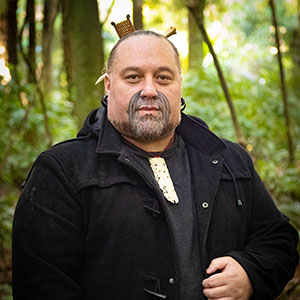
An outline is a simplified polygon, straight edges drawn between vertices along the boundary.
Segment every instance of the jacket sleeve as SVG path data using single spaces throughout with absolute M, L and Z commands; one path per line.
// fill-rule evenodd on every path
M 252 284 L 253 290 L 253 297 L 250 299 L 261 300 L 273 300 L 279 295 L 289 280 L 293 277 L 298 261 L 297 245 L 298 241 L 298 233 L 289 222 L 288 218 L 281 213 L 277 208 L 273 200 L 255 170 L 251 160 L 252 184 L 252 209 L 248 231 L 244 248 L 240 251 L 229 252 L 229 255 L 238 261 L 243 267 L 247 273 Z
M 80 273 L 83 242 L 81 211 L 76 194 L 73 190 L 61 165 L 52 154 L 43 153 L 37 160 L 29 176 L 24 189 L 17 204 L 14 217 L 12 246 L 13 254 L 13 295 L 15 300 L 34 300 L 41 299 L 46 300 L 50 299 L 71 300 L 81 299 L 80 280 Z

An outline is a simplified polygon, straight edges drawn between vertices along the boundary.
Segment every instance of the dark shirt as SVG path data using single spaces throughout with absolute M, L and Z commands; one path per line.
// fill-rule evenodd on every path
M 175 249 L 176 265 L 178 274 L 180 290 L 180 300 L 197 300 L 201 298 L 201 285 L 200 251 L 197 237 L 195 212 L 193 196 L 193 192 L 191 184 L 191 175 L 189 161 L 183 139 L 177 135 L 172 146 L 161 154 L 165 160 L 179 200 L 179 204 L 173 204 L 166 200 L 163 204 L 171 227 L 173 230 L 173 234 Z M 149 156 L 155 156 L 159 153 L 148 153 L 139 149 L 125 141 L 124 146 L 131 148 L 140 164 L 152 176 L 155 181 L 154 176 L 148 160 Z

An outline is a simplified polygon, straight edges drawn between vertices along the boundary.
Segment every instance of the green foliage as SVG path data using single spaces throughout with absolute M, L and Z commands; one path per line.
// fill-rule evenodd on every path
M 296 69 L 287 53 L 283 53 L 291 116 L 294 146 L 296 154 L 296 166 L 289 166 L 288 157 L 285 120 L 283 116 L 283 105 L 280 87 L 277 57 L 272 55 L 268 50 L 272 45 L 272 35 L 269 31 L 270 21 L 268 15 L 262 14 L 268 7 L 260 1 L 252 1 L 241 4 L 234 3 L 235 12 L 232 24 L 228 26 L 231 38 L 222 40 L 221 46 L 218 50 L 218 54 L 242 130 L 246 138 L 248 148 L 258 170 L 261 176 L 275 199 L 286 211 L 289 204 L 294 205 L 300 202 L 300 171 L 299 167 L 300 131 L 299 121 L 300 105 L 298 100 L 300 95 L 299 87 L 300 69 Z M 211 61 L 202 71 L 185 75 L 183 93 L 187 101 L 187 112 L 197 115 L 205 120 L 213 131 L 220 136 L 231 140 L 235 139 L 230 113 L 220 86 L 215 67 Z M 282 34 L 286 44 L 290 44 L 289 36 Z M 281 19 L 287 10 L 282 7 L 281 12 Z M 228 18 L 228 14 L 223 17 Z
M 169 26 L 175 26 L 177 29 L 177 31 L 186 30 L 187 20 L 187 12 L 183 4 L 180 0 L 171 1 L 165 0 L 156 0 L 154 1 L 144 0 L 144 8 L 151 12 L 144 16 L 146 29 L 156 28 L 152 30 L 162 33 L 168 30 Z
M 0 14 L 4 12 L 6 10 L 7 4 L 8 2 L 5 0 L 0 0 Z
M 1 133 L 0 148 L 0 166 L 1 170 L 0 179 L 0 227 L 1 253 L 10 247 L 11 225 L 14 207 L 20 192 L 20 185 L 25 178 L 31 166 L 39 153 L 45 150 L 49 147 L 49 141 L 46 135 L 45 130 L 44 115 L 41 108 L 38 94 L 34 85 L 20 85 L 13 81 L 8 84 L 0 87 L 0 129 Z M 72 105 L 63 97 L 63 93 L 54 90 L 52 94 L 46 97 L 48 119 L 54 143 L 75 136 L 76 128 L 74 119 L 71 115 Z
M 296 159 L 295 166 L 289 166 L 285 122 L 283 114 L 277 58 L 269 50 L 275 45 L 274 34 L 271 26 L 271 13 L 268 1 L 262 0 L 228 0 L 224 1 L 208 0 L 205 12 L 205 23 L 209 33 L 215 21 L 219 22 L 226 31 L 210 35 L 223 70 L 249 151 L 259 173 L 281 210 L 290 217 L 293 224 L 300 230 L 300 93 L 299 85 L 300 79 L 300 36 L 296 5 L 296 0 L 275 1 L 277 9 L 281 43 L 285 48 L 283 55 Z M 40 152 L 48 149 L 50 141 L 45 129 L 45 116 L 41 107 L 40 96 L 37 86 L 28 82 L 24 62 L 20 56 L 18 68 L 18 82 L 12 80 L 8 85 L 0 85 L 0 129 L 1 133 L 0 146 L 0 226 L 1 254 L 9 251 L 12 221 L 14 207 L 20 192 L 20 184 L 25 178 L 33 162 Z M 234 141 L 236 140 L 230 113 L 223 94 L 215 68 L 209 54 L 208 48 L 204 46 L 204 65 L 198 72 L 183 74 L 183 95 L 187 103 L 186 113 L 197 115 L 208 123 L 210 129 L 220 136 Z M 67 85 L 61 41 L 62 16 L 59 14 L 56 20 L 53 48 L 53 71 L 54 81 L 52 90 L 44 96 L 50 132 L 54 143 L 74 137 L 77 131 L 76 120 L 72 113 L 73 107 Z M 187 13 L 182 0 L 166 1 L 145 1 L 144 12 L 148 12 L 144 19 L 146 29 L 151 29 L 163 33 L 172 25 L 176 26 L 178 33 L 174 38 L 187 36 Z M 118 38 L 111 24 L 103 24 L 103 35 L 106 57 Z M 19 28 L 24 19 L 25 0 L 19 0 L 18 12 Z M 0 285 L 0 299 L 11 299 L 9 285 Z M 42 27 L 40 21 L 37 25 L 38 44 L 41 44 Z M 24 50 L 28 45 L 28 39 L 23 39 Z M 38 62 L 41 61 L 40 45 L 38 47 Z M 7 1 L 0 0 L 0 7 Z M 42 7 L 42 1 L 38 0 L 38 5 Z
M 254 161 L 256 168 L 282 212 L 289 216 L 293 224 L 300 230 L 300 168 L 289 166 L 285 126 L 282 114 L 282 104 L 280 100 L 280 93 L 276 81 L 261 85 L 258 80 L 251 81 L 247 77 L 240 75 L 240 77 L 236 76 L 234 80 L 229 75 L 230 83 L 229 84 L 239 121 L 247 142 L 247 146 Z M 234 132 L 229 110 L 218 82 L 215 69 L 211 66 L 199 74 L 188 74 L 185 76 L 183 94 L 187 104 L 186 113 L 196 115 L 206 121 L 213 132 L 220 136 L 231 140 L 235 140 Z M 298 125 L 294 132 L 295 147 L 299 148 L 300 134 Z M 299 103 L 293 103 L 294 108 L 293 112 L 293 116 L 299 115 L 300 111 Z M 300 158 L 299 153 L 297 150 L 297 162 Z
M 6 183 L 13 183 L 24 177 L 24 171 L 26 172 L 38 154 L 49 146 L 49 140 L 47 140 L 45 132 L 44 116 L 40 104 L 40 100 L 34 85 L 29 84 L 21 86 L 12 81 L 9 84 L 0 88 L 0 103 L 1 107 L 0 116 L 0 129 L 2 133 L 2 137 L 0 143 L 0 159 L 2 170 L 0 179 Z M 63 98 L 60 93 L 54 91 L 51 96 L 46 97 L 47 109 L 47 113 L 49 120 L 49 126 L 52 130 L 54 143 L 75 133 L 74 121 L 71 115 L 71 104 Z
M 13 300 L 12 295 L 11 286 L 7 284 L 1 284 L 0 287 L 0 299 L 3 300 Z

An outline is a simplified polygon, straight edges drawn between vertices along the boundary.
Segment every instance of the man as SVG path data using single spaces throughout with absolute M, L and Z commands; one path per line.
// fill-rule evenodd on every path
M 173 299 L 177 300 L 220 299 L 274 299 L 292 277 L 298 261 L 296 246 L 298 241 L 297 232 L 277 209 L 257 174 L 248 155 L 240 146 L 215 136 L 200 119 L 184 115 L 181 111 L 181 68 L 177 50 L 165 37 L 149 31 L 136 31 L 120 40 L 111 52 L 105 81 L 106 95 L 103 107 L 91 112 L 77 138 L 60 144 L 41 154 L 35 163 L 27 179 L 15 213 L 13 236 L 13 290 L 15 299 L 112 299 Z

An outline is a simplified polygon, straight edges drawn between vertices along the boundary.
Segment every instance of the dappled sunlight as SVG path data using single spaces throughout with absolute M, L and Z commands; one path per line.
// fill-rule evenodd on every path
M 113 7 L 111 13 L 108 18 L 108 23 L 109 23 L 113 22 L 118 23 L 126 19 L 126 15 L 129 14 L 131 15 L 131 20 L 132 18 L 132 1 L 128 0 L 115 0 L 114 6 Z M 107 14 L 107 12 L 112 2 L 112 0 L 105 0 L 103 1 L 98 1 L 100 10 L 100 20 L 103 21 Z
M 71 139 L 70 144 L 83 144 L 87 139 L 73 140 L 87 113 L 101 105 L 101 101 L 111 90 L 105 90 L 105 84 L 93 85 L 101 73 L 107 72 L 107 63 L 110 51 L 119 38 L 111 22 L 119 23 L 125 20 L 128 14 L 137 27 L 163 34 L 172 26 L 176 27 L 176 33 L 168 38 L 178 50 L 182 67 L 182 86 L 181 95 L 186 102 L 185 114 L 195 116 L 205 121 L 213 133 L 224 139 L 241 143 L 253 160 L 254 165 L 266 186 L 282 210 L 300 230 L 300 85 L 300 0 L 252 0 L 201 1 L 205 6 L 196 11 L 186 6 L 187 1 L 169 0 L 144 1 L 122 0 L 92 0 L 85 4 L 78 1 L 16 1 L 2 0 L 3 3 L 18 3 L 17 7 L 13 7 L 13 16 L 1 10 L 0 35 L 0 125 L 1 129 L 0 150 L 0 234 L 1 238 L 0 253 L 7 253 L 7 269 L 1 269 L 5 257 L 0 255 L 0 298 L 11 295 L 11 235 L 12 221 L 15 204 L 20 192 L 20 187 L 39 153 L 62 141 Z M 95 137 L 100 124 L 97 113 L 91 114 L 93 133 L 88 138 L 90 142 Z M 285 300 L 300 299 L 300 275 L 297 275 L 298 287 Z M 249 183 L 249 174 L 241 174 L 237 171 L 237 185 Z M 271 2 L 275 3 L 278 22 L 272 22 Z M 284 93 L 289 114 L 289 123 L 285 116 Z M 157 85 L 156 90 L 173 88 L 167 85 Z M 116 77 L 110 74 L 109 80 L 114 80 L 114 87 L 118 87 Z M 229 179 L 225 175 L 222 185 L 229 186 Z M 72 171 L 67 188 L 73 185 Z M 70 156 L 73 161 L 78 152 L 73 151 Z M 124 49 L 127 58 L 123 63 L 127 62 L 129 49 Z M 137 87 L 130 83 L 127 91 Z M 135 21 L 133 14 L 133 5 L 135 5 Z M 200 4 L 200 0 L 188 2 Z M 86 174 L 90 178 L 91 173 L 88 169 Z M 140 44 L 135 44 L 139 49 L 143 49 Z M 235 127 L 239 128 L 241 139 Z M 160 54 L 166 50 L 162 46 Z M 61 147 L 68 147 L 65 142 Z M 133 56 L 130 61 L 135 62 Z M 282 70 L 280 75 L 280 61 Z
M 6 85 L 11 79 L 11 76 L 9 68 L 6 65 L 5 55 L 6 53 L 6 48 L 4 47 L 5 46 L 0 44 L 0 73 L 1 83 L 2 85 Z

